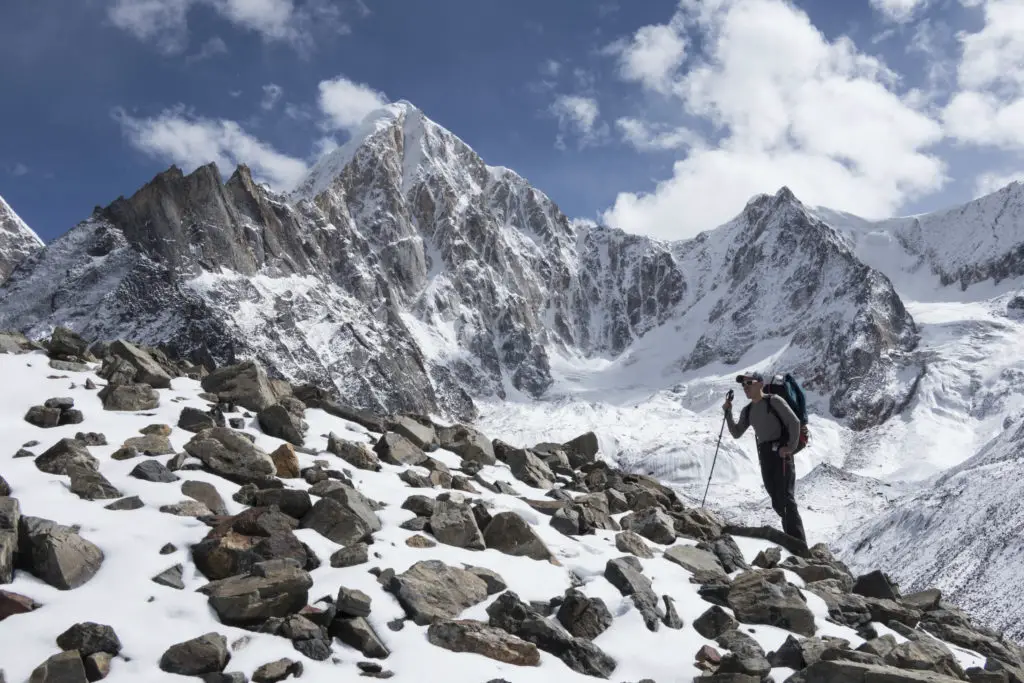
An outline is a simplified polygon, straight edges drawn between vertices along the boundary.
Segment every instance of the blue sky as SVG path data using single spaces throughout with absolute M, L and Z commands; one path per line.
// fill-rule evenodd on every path
M 714 227 L 739 212 L 751 195 L 789 185 L 802 200 L 872 217 L 928 211 L 965 201 L 1024 175 L 1024 4 L 1013 0 L 592 0 L 489 2 L 477 0 L 38 0 L 0 4 L 0 94 L 0 194 L 47 241 L 63 233 L 97 206 L 131 193 L 173 162 L 186 170 L 216 160 L 226 176 L 240 160 L 276 189 L 287 189 L 323 151 L 343 141 L 362 116 L 382 101 L 408 100 L 473 146 L 489 164 L 512 167 L 553 198 L 569 216 L 602 220 L 632 232 L 677 239 Z

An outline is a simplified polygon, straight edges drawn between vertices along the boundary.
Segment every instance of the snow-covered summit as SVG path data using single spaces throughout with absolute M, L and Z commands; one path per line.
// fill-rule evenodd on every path
M 44 243 L 38 236 L 0 196 L 0 283 L 2 283 L 20 263 L 43 248 Z

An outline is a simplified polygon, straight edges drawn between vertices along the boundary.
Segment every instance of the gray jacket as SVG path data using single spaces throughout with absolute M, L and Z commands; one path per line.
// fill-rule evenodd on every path
M 762 401 L 749 403 L 740 410 L 739 422 L 734 422 L 731 410 L 726 412 L 726 418 L 731 435 L 735 438 L 741 437 L 749 427 L 753 426 L 757 444 L 776 442 L 782 437 L 782 424 L 779 419 L 783 420 L 788 431 L 789 441 L 788 445 L 791 451 L 795 451 L 799 442 L 800 434 L 800 422 L 796 415 L 782 397 L 766 393 Z M 779 420 L 768 410 L 767 401 L 771 401 Z

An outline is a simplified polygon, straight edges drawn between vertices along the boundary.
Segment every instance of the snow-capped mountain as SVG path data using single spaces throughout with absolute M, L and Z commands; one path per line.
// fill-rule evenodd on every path
M 561 358 L 614 358 L 640 353 L 645 340 L 674 338 L 675 354 L 650 356 L 663 388 L 715 362 L 735 366 L 756 343 L 766 343 L 782 365 L 799 373 L 824 399 L 821 408 L 857 428 L 881 422 L 906 399 L 920 370 L 910 354 L 916 341 L 914 326 L 886 279 L 861 263 L 828 224 L 814 218 L 788 190 L 754 199 L 729 226 L 689 242 L 671 244 L 569 221 L 549 198 L 511 170 L 489 166 L 458 138 L 403 101 L 371 115 L 349 143 L 323 158 L 293 195 L 280 197 L 255 184 L 243 166 L 224 184 L 213 165 L 185 175 L 173 167 L 127 199 L 121 197 L 57 240 L 0 290 L 0 326 L 39 336 L 61 323 L 91 338 L 126 337 L 221 361 L 254 356 L 287 379 L 333 384 L 356 406 L 474 417 L 477 399 L 542 396 L 553 386 L 552 363 Z
M 43 248 L 44 243 L 24 222 L 0 196 L 0 283 L 7 279 L 16 266 L 29 256 Z

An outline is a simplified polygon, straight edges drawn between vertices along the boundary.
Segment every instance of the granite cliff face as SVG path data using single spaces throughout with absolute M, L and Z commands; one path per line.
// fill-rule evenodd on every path
M 28 257 L 43 248 L 44 244 L 40 238 L 30 229 L 4 200 L 0 196 L 0 283 L 7 279 L 16 266 Z
M 119 198 L 37 254 L 0 289 L 0 326 L 40 337 L 60 323 L 92 338 L 126 337 L 220 363 L 253 356 L 286 379 L 334 385 L 351 403 L 366 408 L 440 413 L 466 420 L 475 416 L 474 398 L 541 397 L 552 384 L 552 354 L 617 357 L 652 331 L 674 326 L 679 338 L 677 362 L 665 372 L 697 370 L 716 360 L 736 364 L 752 346 L 767 339 L 784 350 L 780 361 L 827 398 L 831 412 L 859 428 L 886 419 L 907 393 L 916 369 L 908 355 L 915 345 L 915 327 L 886 279 L 857 260 L 837 233 L 807 212 L 788 190 L 754 199 L 733 222 L 691 241 L 667 243 L 568 220 L 553 201 L 510 170 L 486 165 L 467 145 L 405 102 L 372 114 L 351 142 L 324 158 L 291 196 L 277 195 L 254 183 L 243 165 L 224 183 L 212 164 L 185 175 L 173 167 L 128 198 Z

